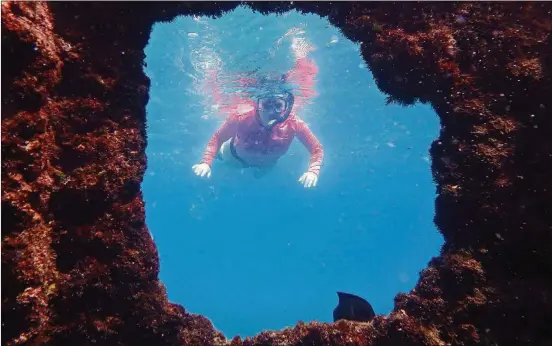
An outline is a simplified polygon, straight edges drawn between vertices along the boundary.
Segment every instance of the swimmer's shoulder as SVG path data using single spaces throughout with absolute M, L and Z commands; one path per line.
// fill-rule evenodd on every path
M 254 119 L 255 115 L 255 111 L 253 110 L 249 110 L 245 112 L 236 111 L 231 114 L 228 119 L 230 121 L 236 123 L 242 124 L 251 120 Z

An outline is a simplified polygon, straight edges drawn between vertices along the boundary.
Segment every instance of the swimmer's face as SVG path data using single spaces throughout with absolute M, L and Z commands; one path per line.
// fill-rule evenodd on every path
M 275 117 L 282 116 L 285 112 L 287 107 L 287 103 L 285 99 L 275 96 L 277 97 L 267 97 L 259 99 L 259 111 L 268 115 L 270 114 Z
M 272 126 L 276 123 L 284 122 L 290 114 L 293 104 L 293 94 L 284 92 L 280 93 L 276 92 L 274 93 L 267 94 L 258 98 L 257 107 L 258 114 L 262 122 L 266 125 Z

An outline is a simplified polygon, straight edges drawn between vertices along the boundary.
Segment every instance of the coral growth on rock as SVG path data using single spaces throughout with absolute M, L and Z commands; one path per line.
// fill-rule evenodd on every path
M 205 317 L 189 314 L 182 307 L 168 302 L 164 287 L 158 280 L 159 264 L 157 251 L 144 222 L 144 207 L 140 187 L 146 164 L 145 106 L 148 100 L 149 79 L 143 74 L 144 50 L 153 24 L 180 15 L 198 14 L 219 15 L 239 5 L 231 2 L 146 3 L 104 2 L 2 2 L 2 344 L 139 345 L 466 345 L 552 345 L 552 153 L 552 7 L 550 3 L 516 2 L 441 3 L 325 2 L 248 3 L 261 13 L 286 11 L 293 9 L 325 16 L 350 39 L 361 44 L 361 53 L 375 76 L 378 87 L 390 96 L 388 101 L 406 105 L 416 102 L 431 103 L 441 120 L 442 131 L 430 149 L 437 192 L 435 222 L 446 240 L 441 255 L 431 261 L 411 293 L 397 294 L 394 311 L 388 316 L 378 316 L 370 323 L 301 323 L 284 331 L 264 332 L 253 338 L 226 340 Z

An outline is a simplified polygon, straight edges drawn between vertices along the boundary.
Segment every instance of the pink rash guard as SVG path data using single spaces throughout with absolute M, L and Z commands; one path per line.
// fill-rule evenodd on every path
M 229 115 L 221 127 L 217 130 L 208 143 L 204 154 L 201 163 L 206 163 L 211 166 L 222 144 L 233 136 L 233 143 L 237 156 L 251 166 L 264 167 L 269 167 L 275 164 L 279 158 L 287 152 L 294 138 L 297 137 L 309 151 L 311 156 L 308 171 L 318 175 L 323 161 L 323 147 L 311 131 L 306 123 L 297 116 L 296 110 L 301 108 L 308 100 L 308 98 L 316 94 L 313 89 L 315 75 L 318 69 L 314 62 L 305 58 L 297 59 L 295 67 L 285 75 L 289 81 L 299 84 L 301 95 L 295 97 L 295 103 L 288 119 L 268 130 L 262 126 L 256 114 L 256 104 L 254 100 L 234 97 L 227 103 L 219 102 L 220 110 Z M 221 101 L 223 97 L 217 85 L 211 85 L 214 100 Z

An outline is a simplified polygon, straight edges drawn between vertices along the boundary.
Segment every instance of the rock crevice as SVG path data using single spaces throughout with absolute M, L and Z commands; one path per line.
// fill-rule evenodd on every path
M 219 16 L 239 5 L 233 2 L 210 3 L 2 2 L 2 24 L 2 344 L 146 345 L 437 345 L 552 345 L 552 207 L 552 100 L 552 6 L 545 2 L 438 3 L 326 2 L 246 3 L 260 13 L 281 12 L 293 9 L 325 16 L 352 41 L 361 43 L 361 53 L 389 102 L 407 106 L 419 101 L 431 104 L 440 118 L 443 129 L 431 147 L 432 170 L 437 187 L 435 223 L 446 240 L 440 256 L 431 260 L 412 292 L 397 294 L 394 311 L 388 316 L 377 316 L 372 323 L 303 323 L 279 332 L 264 332 L 252 338 L 226 340 L 205 317 L 189 314 L 181 306 L 168 302 L 164 286 L 158 281 L 159 261 L 156 248 L 145 224 L 144 205 L 140 188 L 146 165 L 145 149 L 147 140 L 145 106 L 148 101 L 149 80 L 143 71 L 144 51 L 154 22 L 172 20 L 175 16 L 197 14 Z

